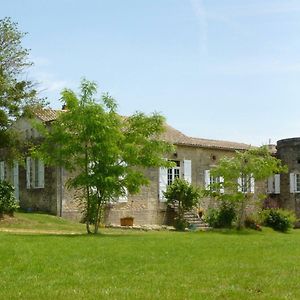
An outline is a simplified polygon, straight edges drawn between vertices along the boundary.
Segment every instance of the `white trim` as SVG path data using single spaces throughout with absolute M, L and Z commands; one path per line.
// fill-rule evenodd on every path
M 0 181 L 4 181 L 5 179 L 5 163 L 4 161 L 0 161 Z
M 166 191 L 168 182 L 168 169 L 163 167 L 160 167 L 159 170 L 159 194 L 158 192 L 159 199 L 161 202 L 165 202 L 166 200 L 163 193 L 164 192 Z
M 274 177 L 274 193 L 276 194 L 280 194 L 280 174 L 275 174 Z
M 29 189 L 31 188 L 31 159 L 30 157 L 26 157 L 26 188 Z
M 183 163 L 183 175 L 185 180 L 190 184 L 191 184 L 192 180 L 192 169 L 191 162 L 192 164 L 191 160 L 184 160 Z
M 206 190 L 209 190 L 210 182 L 210 170 L 204 170 L 204 185 Z

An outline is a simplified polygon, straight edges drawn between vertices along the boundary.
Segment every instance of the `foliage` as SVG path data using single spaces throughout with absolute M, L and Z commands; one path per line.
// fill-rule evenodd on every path
M 0 184 L 0 215 L 4 213 L 11 214 L 13 214 L 19 207 L 19 206 L 16 201 L 14 194 L 14 188 L 12 185 L 5 181 L 1 181 Z
M 217 208 L 212 208 L 208 209 L 204 219 L 211 227 L 216 228 L 231 228 L 236 218 L 236 212 L 235 208 L 234 203 L 228 202 L 223 201 L 219 207 Z
M 286 232 L 290 229 L 293 228 L 294 224 L 296 221 L 296 217 L 294 212 L 282 209 L 265 209 L 267 210 L 263 210 L 261 214 L 262 216 L 263 225 L 270 227 L 277 231 Z
M 218 200 L 223 201 L 230 201 L 237 204 L 237 227 L 241 228 L 244 222 L 246 206 L 253 200 L 254 194 L 250 187 L 252 186 L 253 181 L 257 181 L 264 180 L 276 173 L 286 172 L 287 168 L 281 164 L 281 161 L 272 156 L 266 147 L 262 147 L 258 148 L 251 148 L 248 150 L 243 152 L 237 151 L 234 157 L 229 158 L 227 157 L 220 160 L 217 166 L 211 170 L 211 175 L 215 177 L 223 177 L 223 182 L 214 183 L 210 189 L 206 193 Z M 258 198 L 263 198 L 263 195 L 258 195 Z
M 21 78 L 26 77 L 25 70 L 33 64 L 28 61 L 29 50 L 22 47 L 21 42 L 25 34 L 18 29 L 18 24 L 14 22 L 9 18 L 5 18 L 0 21 L 0 148 L 9 148 L 8 155 L 12 157 L 18 147 L 18 141 L 16 133 L 10 130 L 13 121 L 24 113 L 28 114 L 34 107 L 44 105 L 44 101 L 38 98 L 32 82 L 26 79 Z
M 262 230 L 261 226 L 258 224 L 261 223 L 257 220 L 258 219 L 252 216 L 246 216 L 244 223 L 245 227 L 248 228 L 260 231 Z
M 175 228 L 181 230 L 183 226 L 188 225 L 184 221 L 184 213 L 192 209 L 199 201 L 201 195 L 199 189 L 190 184 L 186 181 L 184 179 L 176 178 L 172 184 L 168 186 L 166 192 L 164 192 L 164 195 L 167 200 L 167 204 L 177 207 L 177 219 L 175 223 Z
M 174 228 L 178 231 L 185 231 L 185 229 L 189 227 L 189 223 L 183 218 L 179 217 L 175 217 L 174 220 Z
M 62 99 L 66 105 L 67 111 L 61 114 L 52 124 L 50 132 L 46 127 L 39 129 L 44 136 L 44 142 L 37 148 L 36 155 L 42 157 L 46 164 L 62 166 L 75 175 L 68 182 L 69 188 L 74 188 L 81 191 L 84 205 L 85 219 L 88 232 L 91 232 L 89 224 L 94 224 L 94 232 L 98 231 L 100 221 L 105 205 L 121 196 L 138 193 L 141 186 L 150 183 L 144 174 L 145 168 L 163 166 L 167 167 L 171 164 L 163 159 L 164 155 L 173 150 L 173 146 L 159 139 L 160 135 L 164 130 L 164 118 L 157 113 L 147 116 L 141 112 L 125 118 L 117 114 L 117 105 L 114 99 L 107 94 L 103 94 L 100 101 L 96 100 L 97 87 L 95 83 L 84 79 L 81 83 L 81 93 L 78 97 L 73 91 L 67 89 L 62 92 Z

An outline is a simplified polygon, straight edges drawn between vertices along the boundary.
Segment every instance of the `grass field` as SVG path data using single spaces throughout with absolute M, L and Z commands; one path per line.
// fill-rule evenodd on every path
M 182 233 L 174 232 L 146 232 L 123 230 L 103 229 L 101 235 L 89 236 L 84 233 L 84 226 L 46 215 L 32 214 L 18 214 L 15 221 L 0 221 L 0 279 L 0 299 L 300 299 L 300 231 L 295 230 L 287 234 L 277 233 L 265 228 L 262 232 L 249 231 L 199 232 Z M 11 232 L 2 232 L 8 228 Z

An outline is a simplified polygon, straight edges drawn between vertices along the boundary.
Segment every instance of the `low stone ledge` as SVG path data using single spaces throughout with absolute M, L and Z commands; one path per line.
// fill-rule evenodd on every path
M 126 226 L 122 226 L 118 224 L 110 224 L 105 226 L 106 228 L 110 228 L 127 229 L 137 230 L 146 231 L 160 231 L 164 230 L 169 231 L 173 231 L 176 229 L 172 226 L 162 225 L 149 224 L 151 225 L 140 225 Z

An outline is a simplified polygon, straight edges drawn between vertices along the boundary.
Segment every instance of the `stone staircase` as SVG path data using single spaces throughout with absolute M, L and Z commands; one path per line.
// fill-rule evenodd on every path
M 193 209 L 189 211 L 184 213 L 184 218 L 189 224 L 190 229 L 195 230 L 207 230 L 211 229 L 208 224 L 203 221 L 198 215 L 196 209 Z M 178 209 L 178 204 L 176 203 L 171 207 L 174 209 L 175 213 L 177 213 Z
M 185 220 L 190 224 L 190 228 L 196 230 L 203 230 L 208 229 L 210 228 L 208 224 L 203 221 L 197 214 L 196 212 L 192 211 L 187 211 L 189 212 L 185 212 L 184 215 Z

